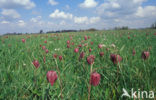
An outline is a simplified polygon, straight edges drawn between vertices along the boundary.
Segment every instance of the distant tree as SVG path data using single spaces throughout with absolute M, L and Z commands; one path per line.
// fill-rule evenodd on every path
M 124 26 L 123 25 L 122 30 L 128 30 L 128 26 Z
M 119 30 L 119 27 L 116 27 L 113 29 L 118 30 Z
M 128 30 L 129 29 L 128 26 L 123 26 L 121 27 L 116 27 L 113 29 L 118 30 Z
M 156 29 L 156 22 L 152 24 L 151 27 L 152 29 Z
M 45 33 L 55 33 L 68 32 L 77 32 L 77 30 L 59 30 L 55 31 L 49 31 Z
M 42 34 L 43 32 L 43 30 L 39 30 L 41 31 L 38 33 Z
M 91 28 L 86 31 L 97 31 L 97 29 L 93 28 Z

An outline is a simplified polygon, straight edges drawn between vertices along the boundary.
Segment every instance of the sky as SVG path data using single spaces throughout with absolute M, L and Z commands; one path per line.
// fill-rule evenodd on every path
M 93 28 L 102 29 L 109 29 L 118 26 L 127 26 L 130 28 L 139 28 L 150 27 L 152 23 L 156 22 L 156 0 L 0 0 L 0 34 L 3 34 L 8 32 L 29 33 L 33 33 L 38 32 L 42 29 L 45 32 L 54 30 L 52 31 L 67 29 L 78 29 L 76 30 L 83 29 Z

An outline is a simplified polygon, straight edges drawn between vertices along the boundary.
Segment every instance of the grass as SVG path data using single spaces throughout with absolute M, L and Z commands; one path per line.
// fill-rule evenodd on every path
M 91 100 L 96 100 L 103 99 L 108 100 L 125 99 L 127 97 L 121 98 L 122 92 L 123 94 L 122 88 L 126 88 L 129 92 L 132 87 L 136 92 L 139 88 L 141 90 L 152 91 L 156 91 L 156 44 L 156 37 L 154 34 L 156 30 L 148 29 L 146 30 L 132 30 L 106 31 L 84 32 L 77 32 L 54 34 L 25 35 L 11 35 L 7 37 L 2 35 L 0 38 L 0 73 L 0 99 L 61 99 L 61 86 L 62 88 L 62 96 L 64 100 L 68 99 L 77 100 L 86 100 L 88 97 L 88 90 L 90 74 L 90 65 L 86 62 L 86 57 L 90 55 L 95 55 L 95 60 L 93 66 L 93 71 L 98 72 L 101 76 L 100 84 L 97 86 L 91 86 L 91 90 L 90 95 Z M 46 78 L 46 75 L 49 70 L 55 70 L 59 75 L 58 68 L 60 72 L 60 76 L 52 87 Z M 110 55 L 112 53 L 120 55 L 123 59 L 120 64 L 114 65 L 110 59 Z M 145 60 L 141 59 L 141 53 L 144 51 L 149 51 L 150 55 L 149 59 Z M 32 63 L 34 59 L 39 60 L 40 66 L 37 70 Z M 74 49 L 80 44 L 84 45 L 86 43 L 89 45 L 79 48 L 79 53 L 75 53 Z M 55 54 L 63 56 L 63 60 L 61 62 L 58 58 L 55 60 L 52 55 Z M 79 61 L 79 55 L 81 51 L 85 51 L 85 58 Z M 74 45 L 70 45 L 72 48 L 67 48 L 66 40 L 70 40 L 71 43 L 74 42 Z M 40 45 L 45 46 L 50 52 L 46 54 Z M 86 41 L 82 42 L 85 35 L 91 37 Z M 104 51 L 104 56 L 100 58 L 99 52 Z M 98 44 L 103 44 L 106 46 L 102 48 L 98 48 Z M 134 48 L 136 52 L 136 56 L 132 56 L 132 51 Z M 25 38 L 26 42 L 22 43 L 21 38 Z M 46 61 L 44 64 L 43 58 L 46 57 Z M 91 48 L 93 52 L 89 52 L 89 48 Z M 113 43 L 116 47 L 111 47 Z M 89 43 L 91 42 L 95 43 L 92 45 Z M 119 72 L 116 71 L 119 66 Z M 47 43 L 43 43 L 46 39 Z M 147 32 L 150 35 L 146 35 Z M 127 39 L 129 35 L 130 39 Z M 72 40 L 69 38 L 72 37 Z

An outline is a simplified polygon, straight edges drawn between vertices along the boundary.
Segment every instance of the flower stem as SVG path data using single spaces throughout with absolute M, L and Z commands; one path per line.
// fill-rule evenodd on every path
M 91 86 L 91 76 L 93 64 L 91 64 L 90 71 L 90 76 L 88 89 L 88 100 L 90 100 L 90 96 Z
M 57 60 L 55 58 L 55 61 L 57 68 L 59 80 L 60 84 L 61 92 L 61 99 L 63 99 L 62 92 L 62 84 L 60 76 L 60 71 L 58 67 Z

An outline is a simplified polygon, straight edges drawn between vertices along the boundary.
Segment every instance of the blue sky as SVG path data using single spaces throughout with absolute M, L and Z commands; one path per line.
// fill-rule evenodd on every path
M 57 30 L 66 29 L 85 29 L 89 28 L 106 29 L 112 28 L 116 26 L 128 26 L 131 28 L 140 28 L 149 27 L 152 23 L 156 21 L 156 0 L 0 0 L 0 34 L 3 34 L 7 32 L 39 32 L 40 29 L 43 29 L 43 31 Z

